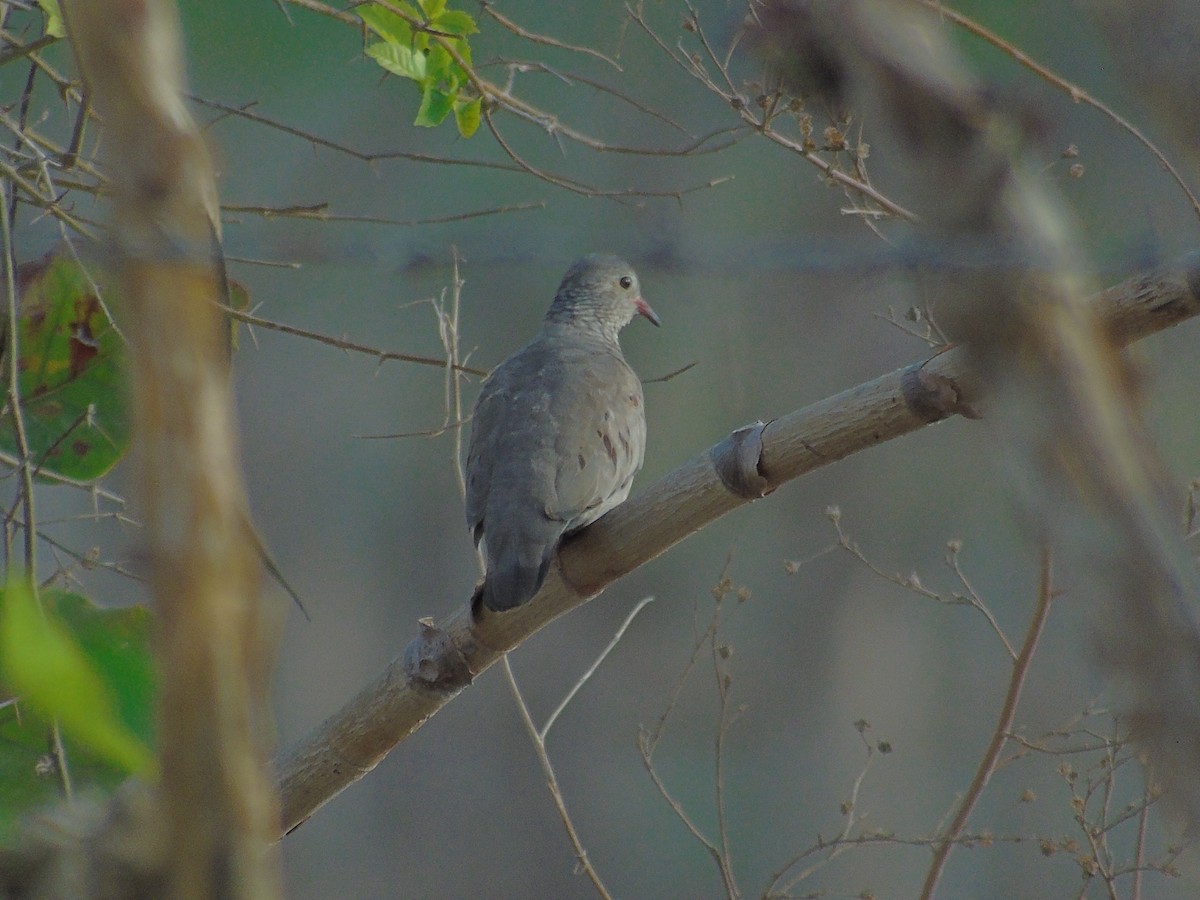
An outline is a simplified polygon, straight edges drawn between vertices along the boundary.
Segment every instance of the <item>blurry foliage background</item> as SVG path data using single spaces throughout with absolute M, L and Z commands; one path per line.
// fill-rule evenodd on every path
M 866 758 L 855 720 L 894 749 L 872 761 L 855 809 L 868 826 L 912 836 L 931 834 L 968 781 L 991 732 L 1005 686 L 1007 658 L 981 616 L 966 607 L 936 605 L 879 578 L 843 551 L 826 552 L 789 575 L 786 562 L 809 559 L 835 542 L 825 507 L 839 505 L 843 527 L 877 565 L 946 591 L 958 586 L 943 562 L 947 540 L 962 539 L 961 564 L 1012 639 L 1019 640 L 1034 600 L 1037 562 L 983 428 L 958 418 L 831 466 L 710 527 L 527 642 L 513 662 L 536 716 L 550 711 L 641 596 L 657 597 L 552 731 L 549 744 L 570 809 L 594 864 L 619 897 L 700 897 L 720 893 L 717 869 L 653 790 L 635 749 L 639 725 L 657 720 L 682 669 L 723 568 L 753 595 L 727 619 L 735 703 L 747 706 L 727 738 L 727 807 L 735 869 L 743 890 L 756 895 L 791 854 L 842 829 L 840 808 Z M 452 245 L 463 255 L 462 346 L 475 365 L 490 368 L 532 336 L 566 266 L 585 251 L 614 251 L 632 260 L 665 327 L 626 330 L 625 353 L 644 379 L 699 361 L 683 377 L 647 387 L 649 441 L 643 486 L 751 419 L 767 419 L 927 355 L 927 347 L 879 317 L 922 302 L 920 283 L 803 160 L 749 135 L 722 154 L 655 158 L 593 151 L 503 116 L 504 134 L 530 162 L 604 187 L 682 190 L 734 176 L 679 199 L 579 197 L 520 173 L 402 161 L 365 162 L 201 106 L 217 161 L 223 203 L 285 207 L 329 202 L 333 213 L 413 220 L 530 202 L 545 207 L 440 224 L 406 226 L 225 216 L 225 248 L 259 315 L 391 350 L 441 355 L 430 299 L 449 289 Z M 325 346 L 262 330 L 242 339 L 235 364 L 247 477 L 256 520 L 281 568 L 306 601 L 314 622 L 289 615 L 275 683 L 279 743 L 298 740 L 400 652 L 422 615 L 441 615 L 467 599 L 477 575 L 453 472 L 451 437 L 363 440 L 354 436 L 431 429 L 443 422 L 441 370 L 342 354 Z M 588 896 L 501 675 L 490 671 L 377 768 L 282 842 L 289 897 Z M 194 92 L 368 152 L 407 151 L 506 163 L 486 128 L 466 142 L 452 128 L 415 129 L 416 92 L 363 57 L 354 31 L 290 6 L 291 24 L 270 0 L 182 0 Z M 959 43 L 970 64 L 1038 118 L 1046 187 L 1066 198 L 1103 285 L 1196 245 L 1197 221 L 1184 199 L 1134 139 L 965 34 Z M 736 122 L 731 112 L 628 25 L 622 2 L 550 4 L 505 0 L 497 9 L 532 30 L 617 56 L 623 72 L 588 56 L 522 42 L 480 14 L 473 59 L 531 59 L 614 86 L 700 135 Z M 1195 165 L 1146 121 L 1143 101 L 1109 76 L 1104 50 L 1074 4 L 962 2 L 958 7 L 1142 125 L 1178 163 Z M 1066 571 L 1017 721 L 1030 738 L 1065 725 L 1105 690 L 1090 661 L 1087 603 Z M 1155 419 L 1183 487 L 1200 469 L 1200 396 L 1193 324 L 1140 345 Z M 1081 876 L 1070 853 L 1047 857 L 1030 841 L 955 852 L 941 888 L 944 897 L 1074 896 Z M 1056 759 L 1034 756 L 998 772 L 968 830 L 1034 838 L 1078 833 Z M 712 833 L 716 691 L 704 666 L 685 692 L 657 756 L 661 774 L 693 817 Z M 523 72 L 516 85 L 571 126 L 616 145 L 675 148 L 688 138 L 610 96 L 548 74 Z M 884 846 L 847 853 L 796 890 L 913 895 L 929 861 L 924 848 Z M 135 554 L 138 534 L 113 523 L 54 525 L 59 540 L 123 559 Z M 724 47 L 745 12 L 741 4 L 709 0 L 697 5 L 706 30 Z M 864 122 L 874 183 L 886 193 L 896 179 L 887 142 Z M 27 218 L 18 229 L 20 258 L 38 257 L 56 243 L 53 227 Z M 112 604 L 138 598 L 131 583 L 97 571 L 84 584 Z M 646 9 L 670 44 L 680 36 L 683 7 L 667 0 Z M 78 511 L 78 493 L 53 488 L 40 503 L 43 519 Z M 1190 897 L 1194 885 L 1149 875 L 1142 897 Z M 46 130 L 70 128 L 61 105 L 49 100 Z M 23 68 L 7 66 L 2 96 L 16 97 Z M 1141 778 L 1130 766 L 1117 779 L 1136 798 Z M 245 259 L 296 262 L 298 269 L 249 265 Z M 734 71 L 754 80 L 755 66 L 741 59 Z

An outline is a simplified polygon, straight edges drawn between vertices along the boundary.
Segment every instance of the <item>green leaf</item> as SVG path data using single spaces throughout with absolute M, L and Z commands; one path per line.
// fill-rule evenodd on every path
M 384 42 L 377 42 L 367 48 L 366 53 L 377 61 L 380 66 L 393 73 L 422 83 L 426 77 L 426 58 L 423 53 L 415 52 L 407 47 Z
M 481 97 L 470 101 L 457 101 L 454 105 L 456 123 L 460 134 L 465 138 L 469 138 L 478 130 L 481 120 Z
M 42 594 L 42 605 L 74 635 L 83 651 L 112 691 L 121 720 L 147 744 L 152 744 L 155 680 L 149 645 L 152 617 L 146 608 L 100 609 L 81 596 L 48 590 Z M 27 704 L 11 699 L 0 702 L 0 842 L 9 843 L 24 812 L 42 807 L 61 798 L 60 781 L 50 747 L 51 723 Z M 67 732 L 61 737 L 72 782 L 76 790 L 93 788 L 108 794 L 129 776 L 127 770 L 103 760 Z
M 479 27 L 469 13 L 451 10 L 441 14 L 429 24 L 434 31 L 441 31 L 446 34 L 460 37 L 479 34 Z
M 470 47 L 468 42 L 465 38 L 461 38 L 454 41 L 454 46 L 459 55 L 467 66 L 472 66 L 472 56 Z M 468 79 L 464 70 L 462 73 L 464 83 Z
M 107 472 L 125 454 L 130 442 L 129 410 L 125 386 L 125 344 L 110 320 L 89 276 L 72 257 L 51 255 L 18 268 L 18 284 L 21 297 L 19 329 L 19 391 L 30 454 L 38 468 L 83 481 L 92 481 Z M 20 451 L 10 415 L 0 418 L 0 448 L 15 456 Z M 104 290 L 109 304 L 118 302 L 114 291 Z M 5 341 L 4 352 L 12 345 Z
M 435 127 L 441 123 L 453 109 L 454 95 L 430 86 L 426 86 L 423 96 L 421 105 L 414 124 L 423 127 Z
M 156 671 L 151 649 L 151 637 L 155 618 L 145 606 L 108 609 L 98 607 L 82 595 L 49 589 L 41 594 L 43 608 L 69 630 L 112 693 L 120 720 L 146 744 L 153 744 L 156 688 Z
M 409 23 L 392 11 L 376 4 L 361 6 L 356 12 L 369 29 L 389 43 L 408 46 L 412 43 L 412 31 Z M 420 18 L 417 12 L 412 10 L 413 17 Z
M 478 33 L 478 28 L 474 19 L 468 13 L 460 11 L 447 11 L 438 16 L 430 25 L 437 31 L 458 36 L 463 36 Z
M 424 17 L 423 13 L 415 6 L 403 0 L 391 0 L 389 5 L 404 14 L 410 16 L 414 19 L 421 21 Z
M 250 309 L 250 297 L 248 289 L 242 283 L 227 277 L 227 282 L 229 293 L 227 300 L 230 307 L 244 313 Z M 237 319 L 230 317 L 231 350 L 236 351 L 239 347 L 240 324 Z
M 57 38 L 64 38 L 66 34 L 65 26 L 58 0 L 38 0 L 46 19 L 45 34 Z
M 452 68 L 457 68 L 447 50 L 440 45 L 433 45 L 426 58 L 426 80 L 432 85 L 441 87 L 449 83 L 451 93 L 457 86 L 457 73 L 452 72 Z
M 0 611 L 0 667 L 7 685 L 16 695 L 18 702 L 48 721 L 58 721 L 63 732 L 102 759 L 130 773 L 153 771 L 154 758 L 149 748 L 122 720 L 112 691 L 75 636 L 49 608 L 40 609 L 29 585 L 13 579 L 4 591 Z
M 437 19 L 442 13 L 446 5 L 446 0 L 418 0 L 422 9 L 429 20 Z

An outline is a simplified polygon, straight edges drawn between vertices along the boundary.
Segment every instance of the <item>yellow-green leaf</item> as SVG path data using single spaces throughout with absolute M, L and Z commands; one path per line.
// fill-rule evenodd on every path
M 465 102 L 461 101 L 455 103 L 454 109 L 456 122 L 460 134 L 465 138 L 471 137 L 478 129 L 481 121 L 481 98 Z
M 425 55 L 404 46 L 387 42 L 377 42 L 367 48 L 366 53 L 377 61 L 385 69 L 395 74 L 418 81 L 425 80 L 426 64 Z
M 453 42 L 455 49 L 465 65 L 469 67 L 473 66 L 471 49 L 469 43 L 466 38 L 459 38 Z M 465 79 L 465 71 L 464 73 L 464 81 Z
M 22 704 L 26 704 L 44 717 L 58 722 L 64 733 L 102 757 L 132 773 L 146 773 L 153 769 L 154 759 L 149 749 L 122 722 L 116 712 L 114 700 L 100 676 L 66 628 L 40 609 L 30 587 L 24 581 L 12 580 L 4 591 L 0 606 L 0 669 L 9 688 Z
M 57 38 L 64 38 L 67 34 L 58 0 L 38 0 L 46 19 L 45 34 Z
M 356 12 L 369 29 L 390 44 L 411 45 L 412 31 L 409 23 L 392 11 L 375 4 L 361 6 Z M 418 17 L 413 9 L 414 17 Z
M 448 51 L 440 45 L 434 45 L 430 49 L 426 57 L 425 77 L 434 86 L 443 87 L 447 83 L 455 84 L 455 79 L 451 71 L 453 61 Z
M 437 31 L 461 37 L 471 34 L 478 33 L 478 28 L 472 16 L 465 12 L 455 10 L 445 12 L 438 16 L 430 25 Z
M 454 96 L 431 86 L 427 86 L 424 91 L 420 108 L 414 124 L 423 127 L 435 127 L 441 123 L 453 109 Z
M 441 15 L 446 5 L 446 0 L 419 0 L 422 9 L 427 17 L 431 20 L 435 19 Z

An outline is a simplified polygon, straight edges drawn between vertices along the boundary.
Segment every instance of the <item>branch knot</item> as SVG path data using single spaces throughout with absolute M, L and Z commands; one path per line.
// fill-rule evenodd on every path
M 420 634 L 406 646 L 403 656 L 403 670 L 410 684 L 424 690 L 450 694 L 457 692 L 471 683 L 473 677 L 465 656 L 453 640 L 449 632 L 436 626 L 432 619 L 420 619 Z
M 710 455 L 716 473 L 726 488 L 735 495 L 750 500 L 758 499 L 770 493 L 775 488 L 759 469 L 762 452 L 762 435 L 765 425 L 761 420 L 733 431 L 724 441 L 711 448 Z

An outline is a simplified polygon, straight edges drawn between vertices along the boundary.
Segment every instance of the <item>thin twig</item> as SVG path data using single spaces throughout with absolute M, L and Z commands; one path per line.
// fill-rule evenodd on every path
M 558 77 L 568 85 L 579 82 L 618 99 L 644 114 L 661 122 L 676 131 L 689 137 L 695 137 L 686 128 L 660 111 L 653 108 L 632 97 L 601 82 L 572 72 L 566 74 L 537 60 L 528 61 L 507 59 L 498 59 L 476 67 L 481 70 L 494 66 L 504 66 L 510 71 L 510 79 L 514 72 L 541 72 Z M 733 133 L 744 130 L 739 126 L 732 128 L 727 127 L 713 131 L 700 140 L 701 145 L 722 134 Z M 505 86 L 511 93 L 511 86 Z
M 529 31 L 495 10 L 490 0 L 481 0 L 482 11 L 517 36 L 532 43 L 555 47 L 591 56 L 608 64 L 618 71 L 622 71 L 621 66 L 613 59 L 590 47 L 569 44 L 550 37 Z
M 461 386 L 462 379 L 458 367 L 461 363 L 460 354 L 459 327 L 462 289 L 465 283 L 460 271 L 461 258 L 456 247 L 452 247 L 453 270 L 452 275 L 450 314 L 438 309 L 439 335 L 446 353 L 445 395 L 447 427 L 451 421 L 463 422 L 463 410 Z M 452 461 L 460 498 L 465 501 L 466 485 L 462 454 L 462 428 L 455 427 L 452 439 Z
M 263 115 L 250 111 L 249 105 L 235 106 L 189 94 L 188 99 L 194 103 L 254 122 L 303 140 L 316 146 L 320 146 L 368 163 L 400 159 L 442 165 L 475 167 L 493 170 L 516 172 L 521 171 L 517 167 L 496 162 L 465 160 L 404 151 L 392 151 L 369 153 L 339 142 L 300 129 Z M 287 0 L 294 3 L 298 0 Z
M 617 199 L 650 198 L 669 198 L 680 200 L 685 195 L 714 187 L 731 180 L 734 176 L 719 176 L 706 182 L 675 190 L 646 190 L 634 188 L 614 189 L 604 189 L 542 169 L 525 160 L 502 135 L 495 123 L 492 111 L 486 105 L 483 109 L 483 120 L 501 148 L 520 169 L 546 182 L 581 196 Z M 645 151 L 624 151 L 643 153 Z M 556 132 L 563 130 L 556 127 Z
M 705 836 L 691 819 L 678 801 L 673 796 L 662 781 L 652 762 L 653 747 L 648 741 L 649 734 L 643 732 L 639 737 L 638 746 L 645 767 L 661 797 L 667 802 L 676 816 L 693 836 L 709 853 L 720 868 L 721 864 L 721 850 Z
M 1082 88 L 1059 75 L 1044 65 L 1035 61 L 1024 52 L 967 16 L 947 7 L 939 0 L 913 0 L 984 40 L 1068 95 L 1073 102 L 1085 104 L 1094 108 L 1132 136 L 1148 150 L 1169 174 L 1186 196 L 1196 213 L 1200 216 L 1200 201 L 1187 185 L 1182 176 L 1171 162 L 1141 130 L 1103 102 L 1095 98 Z
M 404 439 L 416 437 L 435 438 L 452 431 L 460 432 L 462 427 L 470 423 L 471 416 L 461 419 L 456 419 L 452 421 L 444 419 L 443 423 L 433 428 L 413 431 L 376 434 L 353 434 L 354 439 L 371 440 L 387 440 Z
M 643 763 L 657 790 L 689 832 L 708 852 L 716 864 L 728 897 L 734 900 L 741 896 L 733 873 L 724 805 L 724 740 L 732 720 L 729 713 L 728 700 L 729 676 L 722 663 L 729 650 L 716 644 L 724 600 L 733 588 L 728 574 L 733 558 L 732 550 L 728 555 L 712 594 L 715 602 L 708 624 L 701 632 L 698 621 L 696 643 L 680 678 L 655 728 L 651 732 L 643 728 L 639 734 L 638 745 Z M 690 674 L 706 645 L 709 649 L 716 676 L 720 708 L 715 746 L 715 783 L 719 845 L 704 834 L 666 787 L 654 766 L 653 755 Z
M 33 531 L 35 522 L 33 489 L 34 469 L 25 423 L 22 398 L 20 392 L 20 348 L 19 343 L 20 319 L 16 280 L 16 269 L 13 251 L 9 198 L 7 190 L 0 183 L 0 197 L 3 209 L 0 213 L 0 236 L 3 242 L 5 288 L 7 295 L 6 313 L 7 317 L 4 352 L 7 368 L 7 403 L 15 434 L 17 449 L 17 468 L 21 480 L 20 503 L 25 524 L 23 561 L 26 577 L 36 578 L 36 539 Z
M 717 731 L 714 743 L 714 785 L 718 835 L 721 851 L 718 863 L 728 898 L 732 900 L 741 896 L 734 875 L 725 800 L 725 763 L 726 759 L 725 742 L 732 721 L 729 698 L 732 682 L 725 660 L 729 651 L 727 647 L 717 647 L 715 630 L 709 641 L 719 700 Z
M 660 376 L 643 380 L 643 384 L 665 383 L 686 372 L 698 365 L 698 361 L 693 361 L 685 365 Z
M 459 372 L 484 377 L 489 373 L 487 371 L 456 363 L 449 363 L 443 359 L 383 350 L 354 342 L 343 338 L 337 338 L 261 317 L 224 305 L 220 308 L 233 319 L 251 325 L 315 341 L 339 349 L 364 354 L 375 358 L 381 363 L 391 360 L 407 362 L 439 368 L 449 367 Z
M 1019 654 L 1013 665 L 1008 688 L 995 730 L 970 786 L 959 804 L 958 810 L 936 851 L 920 894 L 921 900 L 932 900 L 950 854 L 994 771 L 1012 725 L 1027 675 L 1055 595 L 1052 578 L 1052 555 L 1049 548 L 1042 548 L 1039 585 L 1035 609 Z
M 523 723 L 533 744 L 547 782 L 548 787 L 575 853 L 580 868 L 587 876 L 601 897 L 611 900 L 611 895 L 593 866 L 575 828 L 568 811 L 544 743 L 533 721 L 515 678 L 510 663 L 509 655 L 505 653 L 501 662 Z
M 575 683 L 548 717 L 538 733 L 539 738 L 544 742 L 553 724 L 621 640 L 637 615 L 656 598 L 648 596 L 636 604 L 619 627 L 608 644 Z
M 653 601 L 654 597 L 646 597 L 635 606 L 618 629 L 609 643 L 567 693 L 540 729 L 536 728 L 511 668 L 508 655 L 504 656 L 503 662 L 508 681 L 524 723 L 532 741 L 546 777 L 548 786 L 581 866 L 593 883 L 602 897 L 609 897 L 607 891 L 591 864 L 572 823 L 551 764 L 546 747 L 547 734 L 555 721 L 620 641 L 634 619 L 643 608 Z
M 1130 892 L 1130 900 L 1140 900 L 1146 847 L 1147 830 L 1151 800 L 1150 790 L 1148 786 L 1144 789 L 1141 807 L 1138 813 L 1138 822 L 1133 865 L 1133 877 Z
M 222 213 L 239 213 L 256 215 L 268 220 L 279 218 L 314 220 L 322 222 L 380 224 L 406 227 L 448 223 L 513 212 L 545 208 L 545 201 L 530 201 L 462 213 L 418 219 L 404 220 L 381 216 L 330 213 L 328 203 L 281 207 L 222 204 Z
M 774 130 L 766 116 L 759 118 L 752 112 L 753 106 L 733 86 L 731 77 L 713 51 L 706 37 L 701 36 L 711 60 L 721 73 L 727 87 L 719 86 L 700 64 L 699 60 L 671 48 L 646 21 L 640 9 L 626 3 L 628 18 L 638 25 L 654 44 L 682 69 L 735 110 L 744 122 L 767 139 L 799 155 L 816 167 L 828 178 L 844 188 L 849 189 L 872 201 L 889 214 L 909 222 L 917 221 L 916 215 L 881 193 L 871 185 L 841 170 L 808 147 L 789 138 Z
M 0 181 L 0 239 L 2 243 L 4 280 L 7 297 L 7 324 L 4 349 L 7 362 L 7 401 L 17 443 L 24 541 L 24 576 L 40 611 L 44 614 L 36 584 L 36 524 L 34 494 L 34 475 L 20 392 L 19 304 L 8 188 Z M 69 802 L 73 797 L 73 788 L 69 765 L 58 719 L 50 722 L 49 743 L 61 792 Z
M 1018 654 L 989 608 L 974 588 L 959 564 L 959 555 L 961 548 L 961 542 L 957 541 L 948 542 L 946 560 L 948 565 L 952 570 L 965 591 L 966 595 L 956 595 L 956 599 L 961 598 L 983 615 L 992 629 L 1004 646 L 1007 653 L 1011 660 L 1015 662 Z
M 665 731 L 667 722 L 676 705 L 693 668 L 697 662 L 710 634 L 714 633 L 719 623 L 720 608 L 718 604 L 714 610 L 705 631 L 697 636 L 687 663 L 671 693 L 666 706 L 653 729 L 645 734 L 645 743 L 650 755 L 652 756 Z M 721 581 L 725 576 L 732 559 L 731 555 L 727 560 L 721 574 Z
M 808 878 L 840 856 L 864 843 L 876 839 L 875 835 L 853 835 L 854 828 L 862 819 L 858 812 L 861 788 L 874 760 L 875 750 L 865 735 L 869 725 L 866 721 L 855 723 L 857 731 L 866 751 L 866 758 L 853 782 L 849 799 L 841 806 L 846 820 L 839 837 L 829 840 L 819 838 L 817 844 L 796 855 L 774 873 L 771 882 L 762 895 L 767 898 L 791 897 L 794 887 Z M 828 850 L 822 858 L 799 872 L 781 886 L 780 882 L 789 870 L 815 853 Z M 933 845 L 933 840 L 926 840 L 929 845 Z M 905 843 L 900 839 L 896 839 L 896 843 Z

